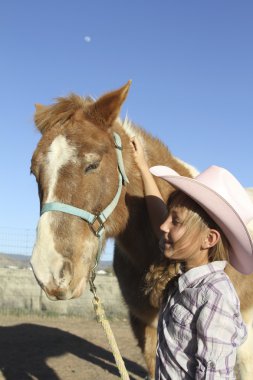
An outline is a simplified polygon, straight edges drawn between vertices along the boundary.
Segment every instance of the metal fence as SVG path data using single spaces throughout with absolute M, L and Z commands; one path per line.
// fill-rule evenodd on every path
M 31 255 L 36 236 L 36 232 L 35 229 L 2 227 L 0 225 L 0 253 L 11 254 L 25 255 L 29 256 Z M 111 261 L 113 254 L 113 246 L 114 244 L 113 239 L 109 239 L 106 244 L 104 251 L 101 258 L 102 261 Z
M 11 254 L 26 255 L 30 256 L 31 255 L 36 235 L 36 231 L 32 229 L 22 228 L 4 227 L 0 227 L 0 253 Z

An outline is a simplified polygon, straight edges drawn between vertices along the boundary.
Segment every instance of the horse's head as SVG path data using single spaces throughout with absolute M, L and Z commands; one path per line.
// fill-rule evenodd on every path
M 121 106 L 127 95 L 130 84 L 129 82 L 119 90 L 104 95 L 96 101 L 72 95 L 66 98 L 59 98 L 55 104 L 48 106 L 36 105 L 35 122 L 42 136 L 32 158 L 31 171 L 35 175 L 38 185 L 41 209 L 49 204 L 67 204 L 96 216 L 109 205 L 118 190 L 118 180 L 117 157 L 111 127 L 115 127 Z M 99 239 L 92 229 L 97 230 L 101 225 L 96 221 L 93 226 L 80 217 L 54 209 L 53 211 L 45 212 L 40 217 L 37 229 L 37 237 L 32 255 L 31 264 L 37 280 L 50 299 L 67 299 L 80 296 L 87 281 L 95 261 L 99 243 Z M 107 236 L 112 236 L 122 222 L 115 217 L 113 223 L 107 220 L 105 229 Z

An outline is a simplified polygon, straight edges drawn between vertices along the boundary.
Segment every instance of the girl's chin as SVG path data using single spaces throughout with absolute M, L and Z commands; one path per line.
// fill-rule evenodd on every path
M 172 248 L 166 249 L 165 247 L 164 252 L 164 256 L 167 258 L 172 258 L 174 254 L 174 252 Z

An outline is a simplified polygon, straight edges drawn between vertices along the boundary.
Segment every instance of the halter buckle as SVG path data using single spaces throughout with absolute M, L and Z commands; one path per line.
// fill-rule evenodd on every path
M 115 141 L 115 145 L 114 145 L 116 149 L 120 149 L 118 150 L 123 151 L 123 149 L 121 145 L 118 145 Z
M 95 235 L 97 237 L 99 237 L 100 236 L 100 232 L 105 228 L 104 225 L 104 223 L 101 218 L 100 215 L 95 215 L 94 219 L 92 221 L 89 225 L 92 231 Z M 95 224 L 97 221 L 99 225 L 97 226 L 95 226 Z

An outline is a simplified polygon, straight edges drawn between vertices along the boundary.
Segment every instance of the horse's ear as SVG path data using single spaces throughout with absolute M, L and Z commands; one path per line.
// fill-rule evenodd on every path
M 88 108 L 87 116 L 94 122 L 99 125 L 107 128 L 111 126 L 118 116 L 120 112 L 121 107 L 126 98 L 131 84 L 131 80 L 129 80 L 124 86 L 117 90 L 108 93 L 102 96 L 94 103 Z
M 36 112 L 38 112 L 43 110 L 47 107 L 41 104 L 37 103 L 36 102 L 35 107 Z
M 44 123 L 43 123 L 45 116 L 44 117 L 44 112 L 47 108 L 48 107 L 41 104 L 35 104 L 35 108 L 34 121 L 37 129 L 43 134 L 45 127 Z

